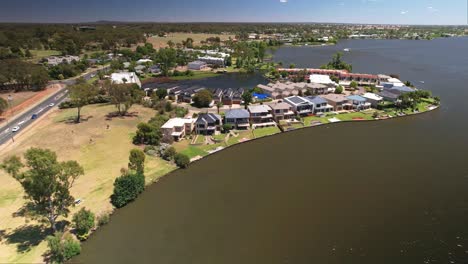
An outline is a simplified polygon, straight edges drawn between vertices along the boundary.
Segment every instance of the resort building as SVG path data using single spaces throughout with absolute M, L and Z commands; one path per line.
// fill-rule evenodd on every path
M 276 122 L 278 122 L 282 120 L 289 120 L 294 118 L 295 114 L 292 110 L 292 106 L 290 104 L 282 102 L 283 103 L 277 103 L 269 105 L 272 110 L 273 117 Z
M 203 113 L 198 116 L 198 117 L 195 123 L 195 130 L 197 134 L 207 135 L 211 135 L 216 133 L 216 132 L 221 130 L 222 122 L 221 116 L 217 115 L 218 114 L 207 113 Z
M 370 104 L 371 102 L 372 107 L 377 108 L 378 105 L 382 102 L 383 102 L 384 98 L 382 96 L 372 93 L 366 93 L 361 96 L 364 97 Z
M 141 82 L 135 72 L 120 72 L 118 73 L 112 73 L 111 76 L 111 80 L 113 83 L 120 84 L 124 84 L 122 83 L 129 84 L 137 84 L 141 89 Z
M 234 128 L 239 130 L 242 129 L 248 129 L 250 126 L 250 114 L 247 110 L 243 109 L 234 109 L 226 111 L 225 116 L 225 124 L 230 125 Z
M 260 127 L 273 126 L 277 125 L 276 124 L 273 119 L 272 110 L 269 106 L 265 105 L 250 105 L 252 106 L 248 106 L 248 110 L 250 113 L 250 118 L 252 125 L 253 128 Z
M 313 113 L 314 109 L 314 105 L 308 100 L 303 97 L 296 96 L 292 96 L 284 99 L 284 102 L 290 105 L 291 106 L 293 111 L 298 115 L 309 115 Z
M 328 104 L 332 106 L 334 111 L 351 110 L 352 110 L 352 104 L 350 104 L 348 99 L 344 96 L 339 94 L 329 94 L 321 96 L 328 102 Z
M 163 136 L 163 139 L 167 140 L 171 140 L 178 141 L 193 131 L 194 125 L 195 120 L 191 118 L 173 118 L 169 120 L 161 127 L 161 128 Z
M 357 95 L 350 95 L 352 96 L 348 96 L 347 98 L 352 105 L 352 108 L 359 111 L 368 109 L 371 107 L 371 103 L 367 102 L 367 99 L 361 96 Z
M 326 113 L 333 111 L 333 106 L 329 105 L 327 101 L 323 98 L 318 96 L 309 96 L 304 98 L 309 101 L 313 106 L 313 114 L 317 114 Z
M 196 61 L 195 61 L 188 63 L 188 69 L 191 70 L 202 70 L 208 67 L 208 65 L 207 63 L 203 61 L 198 60 Z

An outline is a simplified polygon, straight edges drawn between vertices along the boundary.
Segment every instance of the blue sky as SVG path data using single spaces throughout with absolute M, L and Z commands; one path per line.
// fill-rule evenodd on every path
M 72 0 L 0 0 L 0 21 L 5 22 L 84 22 L 102 20 L 134 21 L 181 22 L 323 22 L 356 23 L 407 24 L 467 24 L 467 0 L 301 0 L 164 0 Z

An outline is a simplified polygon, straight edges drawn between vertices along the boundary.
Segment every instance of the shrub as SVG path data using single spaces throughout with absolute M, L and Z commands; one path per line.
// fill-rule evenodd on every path
M 177 166 L 181 168 L 187 168 L 190 162 L 190 160 L 188 156 L 184 154 L 180 153 L 179 153 L 175 155 L 174 159 Z
M 174 147 L 171 146 L 171 147 L 165 149 L 161 157 L 165 160 L 168 161 L 172 160 L 175 156 L 176 155 L 176 151 Z
M 90 211 L 85 209 L 86 208 L 83 208 L 76 213 L 75 213 L 72 220 L 77 236 L 80 240 L 86 240 L 90 230 L 95 227 L 95 218 L 94 214 Z
M 111 202 L 115 207 L 120 208 L 124 206 L 130 202 L 136 199 L 139 194 L 144 191 L 145 185 L 145 180 L 144 175 L 136 173 L 137 174 L 128 174 L 121 176 L 115 180 L 114 185 L 114 192 L 111 197 Z
M 81 247 L 78 241 L 74 240 L 72 236 L 68 234 L 64 236 L 62 232 L 57 232 L 52 236 L 48 236 L 47 239 L 49 250 L 47 254 L 50 262 L 55 263 L 63 263 L 68 260 L 75 256 L 79 255 L 81 252 Z
M 139 149 L 132 149 L 130 152 L 128 168 L 140 174 L 144 174 L 144 173 L 145 153 Z
M 110 218 L 109 214 L 105 213 L 102 214 L 97 217 L 97 224 L 98 226 L 102 226 L 108 223 L 110 219 Z
M 339 94 L 343 93 L 343 88 L 340 84 L 335 90 L 335 94 Z

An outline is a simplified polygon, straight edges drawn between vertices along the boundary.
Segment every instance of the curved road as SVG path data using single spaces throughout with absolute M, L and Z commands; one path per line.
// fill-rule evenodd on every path
M 56 107 L 67 98 L 68 93 L 67 86 L 75 84 L 76 78 L 62 81 L 53 81 L 50 83 L 59 83 L 64 84 L 64 88 L 55 93 L 50 96 L 46 100 L 29 110 L 23 113 L 17 117 L 8 121 L 6 125 L 0 131 L 0 145 L 2 145 L 9 141 L 13 140 L 15 138 L 15 134 L 19 132 L 36 121 L 40 117 L 44 115 L 53 108 Z M 86 80 L 93 78 L 98 70 L 107 70 L 109 67 L 105 67 L 85 74 L 82 77 Z M 12 131 L 14 127 L 19 127 L 19 130 L 15 132 Z

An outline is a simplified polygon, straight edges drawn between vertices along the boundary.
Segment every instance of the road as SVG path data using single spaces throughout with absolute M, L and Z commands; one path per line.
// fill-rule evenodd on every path
M 11 120 L 8 120 L 7 125 L 0 132 L 0 145 L 2 145 L 9 141 L 15 138 L 15 134 L 19 133 L 19 132 L 32 124 L 39 118 L 44 115 L 55 107 L 56 107 L 67 98 L 68 92 L 66 86 L 76 84 L 76 78 L 72 79 L 60 81 L 54 81 L 50 83 L 60 83 L 66 85 L 61 90 L 53 94 L 47 99 L 43 102 L 29 110 L 24 112 L 19 116 Z M 92 72 L 84 74 L 82 77 L 86 80 L 93 78 L 98 70 Z M 19 130 L 16 132 L 12 132 L 13 127 L 19 127 Z M 36 115 L 34 119 L 32 119 L 33 115 Z

